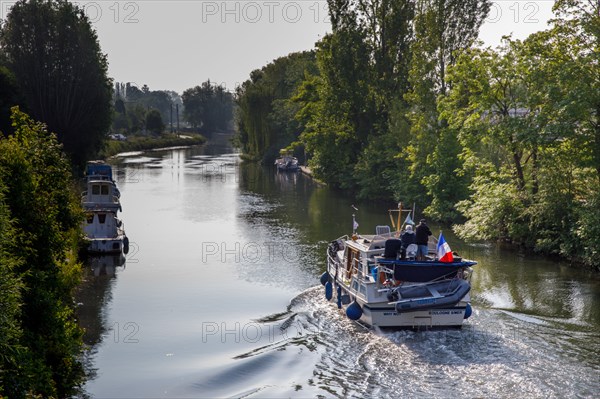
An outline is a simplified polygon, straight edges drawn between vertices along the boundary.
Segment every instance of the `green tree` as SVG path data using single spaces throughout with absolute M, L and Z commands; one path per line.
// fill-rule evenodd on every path
M 217 130 L 226 130 L 233 117 L 233 97 L 222 85 L 214 85 L 208 80 L 201 85 L 185 90 L 182 96 L 182 101 L 184 105 L 184 115 L 186 120 L 205 134 L 211 134 Z
M 449 71 L 449 79 L 453 89 L 440 104 L 441 115 L 459 135 L 463 147 L 463 156 L 466 161 L 465 169 L 478 178 L 471 187 L 476 198 L 461 204 L 461 208 L 468 218 L 485 223 L 485 218 L 474 213 L 481 210 L 486 214 L 503 211 L 503 215 L 497 214 L 495 218 L 487 218 L 489 225 L 487 231 L 495 230 L 500 238 L 509 238 L 523 243 L 531 238 L 527 229 L 528 219 L 522 211 L 530 206 L 538 190 L 539 146 L 542 141 L 549 146 L 552 138 L 545 138 L 539 133 L 545 131 L 538 114 L 534 112 L 536 99 L 532 85 L 532 74 L 527 71 L 521 43 L 507 40 L 498 51 L 473 49 L 461 55 L 457 63 Z M 482 204 L 488 203 L 485 196 L 498 196 L 502 198 L 511 198 L 493 211 L 483 209 Z M 489 187 L 495 184 L 504 189 L 502 195 Z M 479 231 L 479 229 L 462 229 L 465 235 L 469 231 Z M 513 185 L 511 190 L 506 190 L 506 184 Z M 497 199 L 489 197 L 489 201 L 496 203 Z M 503 221 L 508 225 L 499 225 L 497 221 Z M 466 203 L 474 208 L 467 211 Z M 496 181 L 489 177 L 495 175 Z M 513 210 L 507 205 L 514 205 Z
M 456 143 L 450 135 L 457 133 L 452 130 L 446 130 L 447 124 L 443 117 L 441 119 L 437 107 L 438 100 L 445 95 L 449 86 L 447 75 L 447 68 L 454 64 L 459 53 L 471 46 L 478 36 L 479 29 L 490 9 L 490 1 L 486 0 L 422 0 L 417 2 L 417 9 L 414 23 L 415 39 L 411 47 L 412 54 L 409 81 L 411 88 L 405 97 L 408 103 L 408 111 L 407 116 L 411 125 L 410 141 L 398 156 L 406 159 L 410 165 L 408 170 L 400 170 L 396 192 L 398 197 L 414 201 L 430 203 L 425 212 L 435 218 L 447 219 L 449 215 L 455 215 L 454 204 L 464 198 L 467 183 L 462 175 L 455 173 L 460 167 L 460 161 L 457 156 L 460 151 Z
M 316 73 L 314 57 L 314 52 L 301 52 L 278 58 L 261 69 L 252 72 L 249 79 L 236 88 L 236 122 L 238 134 L 237 138 L 246 156 L 254 159 L 272 162 L 281 149 L 296 141 L 303 128 L 295 119 L 295 114 L 301 106 L 292 100 L 306 74 Z
M 300 98 L 303 102 L 299 117 L 306 126 L 301 138 L 310 156 L 309 164 L 317 177 L 335 187 L 346 189 L 355 189 L 353 171 L 362 149 L 367 143 L 368 136 L 372 126 L 371 122 L 374 111 L 374 103 L 371 99 L 369 86 L 371 71 L 369 67 L 369 52 L 364 40 L 364 32 L 356 27 L 343 27 L 324 37 L 317 45 L 317 65 L 319 69 L 319 78 L 312 83 L 303 87 L 304 92 L 309 88 L 315 89 L 316 93 L 301 93 Z M 317 100 L 315 105 L 305 100 Z
M 51 130 L 57 132 L 59 141 L 63 143 L 65 150 L 76 164 L 82 164 L 100 149 L 110 124 L 111 110 L 112 82 L 107 77 L 107 60 L 100 48 L 97 36 L 82 9 L 67 0 L 20 0 L 14 4 L 0 31 L 0 46 L 6 55 L 9 69 L 13 72 L 28 109 L 36 119 L 45 122 Z
M 22 302 L 19 324 L 22 334 L 19 338 L 16 367 L 3 371 L 4 391 L 0 393 L 11 397 L 24 397 L 26 393 L 46 397 L 67 397 L 72 395 L 84 376 L 80 358 L 82 348 L 81 331 L 75 320 L 73 292 L 79 281 L 81 268 L 76 262 L 76 242 L 80 233 L 80 224 L 83 215 L 78 201 L 71 187 L 72 177 L 69 164 L 55 135 L 49 133 L 43 124 L 35 122 L 15 107 L 12 117 L 15 134 L 0 141 L 0 180 L 6 187 L 4 201 L 9 212 L 14 233 L 1 232 L 9 241 L 2 244 L 2 263 L 6 262 L 6 250 L 22 261 L 13 268 L 24 287 L 20 292 Z M 19 246 L 15 250 L 6 244 L 10 242 L 10 234 Z M 11 290 L 8 295 L 15 295 Z
M 161 134 L 164 130 L 165 126 L 162 119 L 160 112 L 155 109 L 151 109 L 146 115 L 146 129 L 156 135 Z

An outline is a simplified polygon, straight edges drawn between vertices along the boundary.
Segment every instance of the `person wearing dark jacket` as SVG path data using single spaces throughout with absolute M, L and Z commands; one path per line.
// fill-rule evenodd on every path
M 414 232 L 413 233 L 413 229 L 412 225 L 407 225 L 405 230 L 400 237 L 402 245 L 401 250 L 401 259 L 405 260 L 406 254 L 406 249 L 407 249 L 409 245 L 417 243 L 416 242 L 416 236 Z
M 428 252 L 428 240 L 432 233 L 428 226 L 426 224 L 426 219 L 421 219 L 419 224 L 416 228 L 416 243 L 418 247 L 417 256 L 417 260 L 425 260 Z

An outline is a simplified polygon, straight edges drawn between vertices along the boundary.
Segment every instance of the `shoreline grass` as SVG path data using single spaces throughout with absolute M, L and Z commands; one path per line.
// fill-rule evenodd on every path
M 166 147 L 183 146 L 197 145 L 206 143 L 206 139 L 203 135 L 187 133 L 179 136 L 174 134 L 165 134 L 158 136 L 129 136 L 126 141 L 109 140 L 104 148 L 99 154 L 101 158 L 107 158 L 123 152 L 148 150 Z

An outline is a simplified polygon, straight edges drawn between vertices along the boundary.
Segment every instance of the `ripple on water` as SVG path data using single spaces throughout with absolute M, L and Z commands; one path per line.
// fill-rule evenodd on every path
M 567 336 L 550 323 L 532 323 L 529 319 L 516 318 L 501 311 L 490 309 L 477 310 L 471 320 L 461 329 L 422 331 L 379 329 L 367 330 L 344 317 L 333 304 L 325 301 L 321 286 L 308 289 L 293 299 L 287 311 L 257 319 L 266 329 L 277 326 L 277 338 L 272 342 L 259 344 L 256 349 L 236 355 L 229 364 L 217 371 L 209 378 L 195 384 L 194 388 L 218 396 L 255 397 L 302 397 L 322 395 L 326 397 L 377 397 L 386 398 L 409 397 L 591 397 L 599 391 L 598 366 L 584 366 L 576 358 L 581 355 L 581 343 L 569 344 L 571 340 L 594 339 L 598 343 L 598 334 L 580 332 Z M 591 348 L 598 357 L 598 344 Z

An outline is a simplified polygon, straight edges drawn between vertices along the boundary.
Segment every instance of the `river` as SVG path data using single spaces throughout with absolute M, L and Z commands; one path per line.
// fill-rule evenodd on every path
M 302 174 L 277 174 L 272 168 L 242 163 L 223 136 L 205 146 L 130 154 L 112 160 L 121 194 L 122 218 L 132 247 L 125 259 L 106 257 L 94 260 L 86 266 L 86 280 L 78 296 L 80 324 L 86 329 L 86 366 L 92 374 L 84 388 L 87 395 L 96 398 L 295 397 L 442 397 L 594 397 L 600 392 L 600 277 L 592 272 L 571 268 L 567 264 L 524 255 L 494 244 L 467 244 L 459 241 L 449 230 L 443 232 L 452 249 L 479 262 L 472 278 L 473 315 L 460 330 L 416 331 L 367 330 L 347 319 L 333 304 L 326 301 L 318 278 L 325 268 L 326 242 L 351 232 L 353 211 L 359 224 L 359 232 L 370 233 L 377 224 L 389 224 L 387 209 L 368 203 L 355 202 L 352 198 L 318 185 Z

